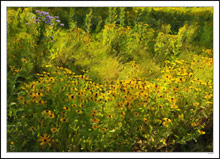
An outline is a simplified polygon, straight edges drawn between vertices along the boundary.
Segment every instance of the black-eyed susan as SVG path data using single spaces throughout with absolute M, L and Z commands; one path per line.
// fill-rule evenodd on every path
M 109 118 L 112 118 L 114 116 L 110 114 L 106 116 Z
M 92 96 L 88 99 L 93 100 L 94 100 L 94 97 Z
M 90 121 L 94 123 L 98 123 L 100 120 L 97 118 L 92 118 Z
M 95 116 L 97 115 L 97 111 L 95 110 L 92 111 L 92 116 L 96 117 Z
M 78 106 L 75 104 L 73 104 L 72 107 L 75 108 Z
M 169 100 L 171 103 L 176 103 L 177 99 L 173 98 L 175 97 L 170 97 Z
M 39 96 L 43 96 L 43 93 L 37 92 L 36 95 Z
M 69 121 L 65 118 L 62 118 L 59 120 L 63 123 L 65 123 Z
M 47 115 L 51 114 L 51 111 L 49 110 L 45 110 L 41 113 L 45 114 L 49 114 Z
M 163 124 L 163 126 L 168 127 L 168 122 L 165 121 L 161 124 Z
M 31 131 L 34 131 L 34 126 L 32 126 L 28 129 Z
M 46 134 L 45 134 L 41 137 L 40 137 L 39 141 L 41 141 L 40 145 L 44 145 L 49 144 L 51 139 L 49 138 L 50 136 Z
M 48 114 L 49 118 L 52 119 L 54 118 L 54 113 L 50 113 L 52 114 Z
M 17 98 L 19 101 L 23 101 L 24 99 L 24 97 L 22 96 L 20 96 Z
M 178 117 L 179 119 L 183 121 L 184 119 L 184 115 L 183 114 L 179 114 Z
M 146 117 L 142 119 L 144 120 L 143 121 L 146 123 L 148 120 Z
M 135 117 L 136 116 L 139 116 L 139 113 L 138 112 L 134 112 Z
M 123 111 L 119 114 L 123 117 L 125 116 L 125 112 Z
M 204 135 L 206 132 L 198 129 L 199 134 Z
M 197 123 L 191 123 L 191 126 L 194 127 L 198 125 Z
M 44 105 L 46 104 L 46 101 L 42 100 L 39 100 L 39 104 Z
M 174 104 L 171 104 L 171 108 L 176 109 L 178 108 L 178 106 Z
M 160 93 L 159 98 L 163 98 L 165 96 L 161 94 Z
M 160 108 L 162 109 L 163 107 L 164 106 L 160 104 L 159 107 Z
M 175 92 L 179 91 L 178 90 L 178 88 L 176 87 L 172 87 L 172 91 Z
M 92 127 L 92 129 L 96 130 L 98 128 L 97 124 L 93 124 Z
M 143 129 L 143 128 L 140 124 L 138 127 L 138 131 L 144 130 Z
M 52 133 L 55 133 L 59 130 L 56 128 L 52 128 L 50 129 Z
M 65 106 L 62 108 L 67 111 L 70 111 L 70 108 Z
M 77 115 L 78 114 L 82 114 L 82 111 L 80 110 L 76 110 Z
M 195 106 L 197 106 L 201 103 L 196 102 L 192 104 Z
M 82 108 L 85 106 L 82 104 L 79 105 L 81 109 Z
M 179 82 L 184 82 L 186 80 L 182 77 L 179 77 L 179 79 L 178 77 L 176 81 Z
M 189 88 L 185 88 L 184 90 L 185 92 L 189 92 Z
M 104 127 L 102 128 L 101 129 L 102 132 L 106 132 L 107 130 L 108 129 Z
M 172 122 L 171 121 L 169 118 L 163 118 L 163 122 L 162 125 L 166 127 L 168 127 L 168 124 Z
M 67 112 L 64 111 L 60 112 L 60 113 L 62 117 L 66 115 L 64 114 Z

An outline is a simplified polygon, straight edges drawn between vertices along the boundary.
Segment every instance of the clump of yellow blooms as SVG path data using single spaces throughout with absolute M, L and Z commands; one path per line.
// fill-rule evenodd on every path
M 24 106 L 31 106 L 35 109 L 39 109 L 43 113 L 35 114 L 39 119 L 40 127 L 48 126 L 50 128 L 47 134 L 56 135 L 63 132 L 64 127 L 69 127 L 67 131 L 71 134 L 71 131 L 79 132 L 101 133 L 100 140 L 107 141 L 109 133 L 117 136 L 121 132 L 125 133 L 127 130 L 131 134 L 135 130 L 150 138 L 153 143 L 157 141 L 157 131 L 170 131 L 176 127 L 180 126 L 180 123 L 186 127 L 190 127 L 202 135 L 206 133 L 200 129 L 204 128 L 204 124 L 198 124 L 198 120 L 192 120 L 192 123 L 185 122 L 193 117 L 200 119 L 201 113 L 195 114 L 201 108 L 210 110 L 212 101 L 212 81 L 207 81 L 200 79 L 194 77 L 194 73 L 190 71 L 191 65 L 182 60 L 178 60 L 173 63 L 167 61 L 161 71 L 161 76 L 152 82 L 144 78 L 127 78 L 123 80 L 117 80 L 105 85 L 102 85 L 91 81 L 87 74 L 86 70 L 84 75 L 77 75 L 67 68 L 59 67 L 51 73 L 45 72 L 38 74 L 39 80 L 31 82 L 22 86 L 24 93 L 16 99 Z M 41 145 L 50 145 L 51 141 L 49 135 L 40 136 Z M 37 124 L 29 126 L 36 132 L 39 131 Z M 165 136 L 160 139 L 163 144 L 166 140 Z M 137 67 L 135 63 L 131 62 L 132 67 Z M 183 112 L 187 109 L 187 113 Z

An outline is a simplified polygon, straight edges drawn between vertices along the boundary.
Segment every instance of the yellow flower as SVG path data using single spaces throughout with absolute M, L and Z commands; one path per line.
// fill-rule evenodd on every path
M 176 81 L 179 82 L 184 82 L 186 80 L 182 77 L 179 77 L 179 79 L 178 77 Z
M 139 132 L 140 131 L 144 129 L 143 128 L 140 124 L 138 127 Z
M 162 122 L 163 126 L 168 127 L 168 123 L 171 123 L 171 120 L 168 118 L 163 118 L 164 122 L 163 123 Z
M 178 106 L 173 104 L 172 103 L 171 108 L 176 109 L 178 108 Z
M 39 103 L 40 104 L 45 105 L 46 101 L 44 101 L 40 100 Z
M 51 136 L 44 134 L 44 136 L 40 137 L 39 141 L 41 141 L 41 142 L 40 146 L 41 145 L 49 144 L 49 143 L 51 139 L 49 137 Z
M 169 100 L 171 103 L 176 103 L 177 99 L 173 98 L 175 97 L 170 97 Z
M 53 119 L 54 118 L 54 114 L 52 113 L 47 115 L 49 115 L 49 118 Z
M 179 113 L 178 117 L 180 120 L 184 120 L 184 115 L 182 114 L 180 115 Z
M 66 123 L 67 121 L 67 119 L 66 118 L 62 118 L 60 119 L 62 123 Z
M 201 89 L 199 88 L 195 88 L 196 91 L 201 92 Z
M 58 132 L 56 131 L 59 129 L 56 128 L 52 128 L 50 129 L 52 133 Z
M 192 104 L 195 106 L 197 106 L 201 103 L 196 102 Z
M 91 121 L 92 122 L 98 123 L 100 120 L 96 118 L 92 118 Z
M 82 114 L 82 111 L 80 110 L 76 110 L 77 115 L 78 114 Z
M 209 104 L 213 104 L 213 102 L 208 101 L 205 103 Z
M 75 100 L 75 96 L 71 94 L 69 96 L 70 101 L 71 100 Z
M 49 110 L 45 110 L 44 109 L 43 114 L 47 114 L 50 115 L 51 113 L 51 111 Z
M 107 117 L 112 118 L 113 116 L 109 114 L 108 116 L 107 114 Z
M 209 95 L 206 95 L 205 98 L 207 99 L 209 99 L 213 96 Z
M 101 131 L 106 132 L 107 130 L 107 128 L 101 128 Z
M 206 132 L 198 129 L 199 134 L 200 134 L 204 135 L 205 133 Z
M 125 116 L 125 112 L 123 111 L 119 114 L 124 117 Z
M 163 122 L 163 124 L 162 122 L 163 126 L 168 127 L 168 122 Z
M 134 112 L 135 117 L 136 116 L 139 116 L 139 113 L 138 112 Z
M 50 63 L 49 65 L 45 65 L 45 67 L 52 67 L 52 65 Z
M 29 129 L 30 131 L 34 131 L 34 127 L 32 125 Z
M 17 98 L 20 102 L 23 101 L 24 101 L 24 97 L 20 96 Z
M 70 111 L 70 108 L 65 106 L 64 107 L 63 109 L 69 111 Z
M 29 61 L 25 60 L 27 59 L 21 58 L 21 62 L 23 63 L 27 63 Z
M 97 115 L 97 111 L 95 110 L 92 111 L 92 116 L 96 117 L 95 116 Z
M 97 129 L 98 126 L 95 124 L 93 124 L 92 126 L 92 130 L 93 128 L 94 130 Z
M 147 118 L 143 118 L 143 121 L 146 123 L 148 121 Z
M 198 125 L 195 123 L 191 123 L 191 127 L 192 126 L 194 127 Z

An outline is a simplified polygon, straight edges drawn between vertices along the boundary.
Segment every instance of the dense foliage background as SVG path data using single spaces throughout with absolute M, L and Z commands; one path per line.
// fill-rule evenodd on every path
M 206 151 L 213 151 L 213 40 L 213 8 L 205 7 L 165 7 L 161 8 L 157 7 L 101 7 L 87 8 L 83 7 L 71 8 L 54 7 L 42 8 L 30 8 L 8 8 L 7 13 L 7 128 L 8 151 L 30 151 L 34 152 L 49 151 L 72 151 L 76 152 L 83 151 L 98 152 L 102 151 L 121 152 L 141 151 L 145 152 L 160 151 L 182 152 L 187 151 L 197 152 Z

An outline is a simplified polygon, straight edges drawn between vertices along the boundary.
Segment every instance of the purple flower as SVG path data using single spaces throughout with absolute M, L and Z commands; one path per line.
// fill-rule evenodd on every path
M 41 13 L 40 11 L 40 16 L 44 15 L 44 11 L 42 11 Z
M 46 24 L 50 24 L 51 21 L 45 21 Z
M 60 21 L 61 20 L 57 20 L 55 21 L 59 23 Z
M 43 12 L 40 12 L 41 17 L 43 15 L 49 15 L 49 12 L 42 11 Z
M 41 11 L 37 10 L 34 12 L 38 13 Z
M 48 36 L 52 39 L 53 39 L 53 36 Z
M 58 19 L 59 17 L 60 16 L 56 16 L 54 17 Z
M 46 19 L 51 19 L 51 16 L 46 16 Z
M 38 22 L 39 20 L 40 19 L 36 19 L 34 20 Z
M 26 23 L 26 25 L 29 25 L 29 23 Z
M 62 24 L 61 22 L 60 26 L 64 26 L 63 22 Z

